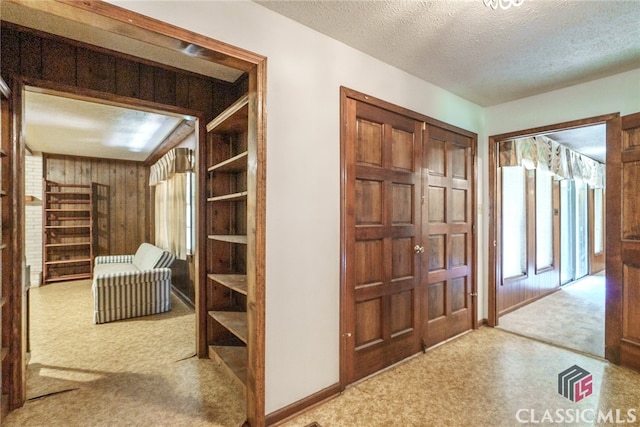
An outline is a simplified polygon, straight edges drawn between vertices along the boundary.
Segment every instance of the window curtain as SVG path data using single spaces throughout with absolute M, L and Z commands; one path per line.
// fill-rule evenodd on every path
M 175 148 L 163 156 L 156 164 L 152 165 L 150 175 L 150 185 L 155 187 L 154 197 L 155 215 L 155 245 L 172 253 L 179 259 L 186 259 L 187 253 L 187 199 L 188 195 L 187 188 L 188 174 L 192 173 L 193 167 L 193 155 L 192 150 L 185 148 Z
M 605 188 L 605 165 L 578 153 L 544 136 L 517 139 L 500 144 L 499 157 L 500 166 L 523 166 L 528 169 L 537 169 L 550 172 L 555 175 L 556 180 L 566 179 L 583 181 L 593 188 Z

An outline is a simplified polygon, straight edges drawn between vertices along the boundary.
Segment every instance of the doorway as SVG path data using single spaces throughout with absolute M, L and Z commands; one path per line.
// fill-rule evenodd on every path
M 490 156 L 501 153 L 490 167 L 491 199 L 497 201 L 495 214 L 491 216 L 490 228 L 497 237 L 494 251 L 490 250 L 491 278 L 496 286 L 490 286 L 490 316 L 495 316 L 492 325 L 526 336 L 604 358 L 605 304 L 604 247 L 604 168 L 606 141 L 605 124 L 609 116 L 582 121 L 490 138 Z M 524 170 L 524 201 L 516 203 L 512 192 L 505 194 L 505 175 L 510 186 L 516 185 L 517 181 L 509 169 L 521 169 L 515 174 L 522 175 Z M 550 186 L 553 192 L 548 206 L 544 203 L 543 188 Z M 543 218 L 553 218 L 553 232 L 548 232 Z M 513 247 L 516 236 L 523 236 L 522 250 Z M 508 166 L 511 154 L 517 154 L 519 166 Z M 550 184 L 540 187 L 539 182 L 544 175 Z M 579 153 L 582 148 L 600 162 Z M 522 224 L 505 229 L 511 222 L 519 220 Z M 574 322 L 575 318 L 588 319 L 589 322 Z M 549 277 L 544 280 L 539 279 L 541 272 Z M 581 142 L 589 140 L 588 146 L 580 147 Z M 514 212 L 515 206 L 523 206 L 520 212 Z M 553 256 L 544 261 L 545 252 Z M 510 274 L 505 268 L 505 262 L 510 266 Z M 581 135 L 571 142 L 571 136 Z M 532 291 L 532 285 L 542 285 Z M 597 143 L 601 148 L 597 154 Z
M 249 350 L 247 370 L 253 373 L 246 387 L 247 419 L 252 425 L 264 425 L 264 313 L 265 203 L 265 122 L 266 58 L 169 25 L 159 24 L 153 20 L 108 4 L 56 3 L 44 5 L 35 3 L 3 5 L 3 23 L 16 9 L 21 18 L 40 17 L 39 22 L 61 21 L 60 28 L 71 28 L 124 36 L 128 38 L 126 46 L 114 49 L 123 55 L 116 62 L 105 53 L 109 46 L 102 46 L 105 50 L 90 52 L 75 44 L 65 45 L 58 36 L 54 36 L 55 41 L 46 43 L 46 47 L 56 51 L 46 56 L 62 62 L 56 67 L 48 67 L 36 54 L 40 49 L 3 50 L 3 72 L 7 72 L 9 86 L 14 87 L 14 79 L 55 81 L 63 85 L 77 85 L 91 91 L 104 89 L 119 96 L 139 98 L 142 102 L 170 99 L 179 104 L 194 105 L 195 110 L 208 111 L 210 115 L 200 122 L 200 136 L 204 135 L 204 124 L 236 98 L 234 94 L 215 102 L 211 96 L 213 89 L 207 79 L 199 78 L 191 71 L 186 71 L 192 61 L 214 62 L 213 68 L 235 70 L 235 76 L 247 75 L 235 89 L 249 91 L 251 100 L 248 111 L 252 150 L 249 155 L 256 179 L 255 232 L 254 259 L 258 260 L 252 273 L 248 291 L 251 302 L 250 325 L 247 339 Z M 20 282 L 7 280 L 3 279 L 8 303 L 3 307 L 13 314 L 10 322 L 3 323 L 3 334 L 11 348 L 3 364 L 3 379 L 14 378 L 2 387 L 7 393 L 9 410 L 16 409 L 24 403 L 24 379 L 23 314 L 25 300 L 20 289 L 7 284 Z M 18 212 L 22 210 L 24 193 L 17 183 L 22 182 L 22 170 L 16 167 L 9 182 L 16 183 L 7 202 L 16 206 Z M 141 65 L 135 64 L 134 57 L 121 52 L 133 43 L 147 44 L 140 52 L 152 55 Z M 203 349 L 206 307 L 195 306 L 199 317 L 196 341 Z M 196 262 L 197 292 L 204 292 L 205 272 L 197 269 L 204 259 Z M 19 135 L 13 135 L 19 143 L 11 148 L 10 159 L 19 159 L 24 154 Z M 20 57 L 17 52 L 35 55 L 32 61 L 13 62 L 4 59 Z M 21 215 L 16 213 L 7 224 L 17 229 L 22 225 Z M 149 62 L 157 57 L 168 61 L 156 72 Z M 20 115 L 19 95 L 13 91 L 13 115 Z M 12 254 L 11 265 L 22 266 L 22 250 Z M 30 44 L 44 34 L 37 27 L 26 41 Z M 179 60 L 165 58 L 158 50 L 182 55 Z M 189 44 L 199 55 L 185 55 L 182 47 Z M 93 68 L 76 67 L 74 61 L 95 64 Z M 21 239 L 19 235 L 14 241 L 19 249 Z M 76 49 L 80 50 L 79 54 L 68 54 Z M 3 31 L 3 48 L 7 45 Z M 198 247 L 203 247 L 203 242 L 198 240 Z M 175 76 L 185 71 L 184 76 Z

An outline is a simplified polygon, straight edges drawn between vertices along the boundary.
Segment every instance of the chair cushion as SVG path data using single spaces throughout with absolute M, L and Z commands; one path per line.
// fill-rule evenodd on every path
M 139 271 L 135 265 L 128 263 L 107 263 L 105 264 L 99 264 L 94 267 L 94 276 L 105 274 L 117 273 L 126 272 L 135 272 Z
M 156 264 L 160 261 L 165 251 L 155 246 L 148 243 L 142 243 L 136 252 L 133 258 L 133 264 L 141 271 L 156 268 Z

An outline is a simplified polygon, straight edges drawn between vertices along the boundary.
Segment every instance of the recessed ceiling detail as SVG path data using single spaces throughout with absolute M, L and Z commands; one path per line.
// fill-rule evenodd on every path
M 24 91 L 25 144 L 33 151 L 78 156 L 145 161 L 154 150 L 176 127 L 184 119 L 178 116 L 164 115 L 132 109 L 73 99 L 30 91 Z

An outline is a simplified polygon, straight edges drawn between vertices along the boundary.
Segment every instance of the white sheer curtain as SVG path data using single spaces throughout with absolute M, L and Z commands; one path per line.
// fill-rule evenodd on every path
M 151 167 L 151 184 L 155 186 L 154 204 L 155 210 L 155 231 L 156 245 L 175 254 L 178 259 L 185 259 L 188 254 L 187 237 L 188 206 L 192 206 L 187 199 L 190 195 L 187 189 L 187 184 L 190 177 L 192 151 L 178 148 L 171 151 Z

